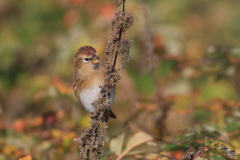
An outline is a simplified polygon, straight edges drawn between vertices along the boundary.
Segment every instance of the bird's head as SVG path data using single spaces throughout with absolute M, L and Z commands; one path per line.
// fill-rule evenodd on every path
M 91 72 L 91 70 L 95 70 L 99 68 L 99 58 L 98 54 L 94 48 L 90 46 L 84 46 L 79 49 L 76 55 L 74 60 L 74 64 L 75 70 L 83 73 L 84 72 Z

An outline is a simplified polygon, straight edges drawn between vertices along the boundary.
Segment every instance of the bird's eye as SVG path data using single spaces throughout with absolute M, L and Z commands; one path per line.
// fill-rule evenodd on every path
M 83 59 L 86 61 L 87 61 L 91 60 L 88 58 Z

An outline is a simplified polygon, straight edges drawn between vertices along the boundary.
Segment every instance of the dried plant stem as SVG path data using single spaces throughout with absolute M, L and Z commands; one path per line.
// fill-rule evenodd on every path
M 91 150 L 87 149 L 87 160 L 89 160 L 90 151 Z
M 121 41 L 121 38 L 123 30 L 123 23 L 122 26 L 119 32 L 119 37 L 114 41 L 116 42 L 117 41 Z M 112 70 L 116 65 L 117 57 L 117 53 L 116 51 L 114 59 L 114 63 L 112 65 Z M 125 1 L 123 1 L 123 8 L 122 10 L 124 13 L 125 9 Z
M 105 56 L 104 77 L 105 75 L 105 85 L 100 87 L 101 89 L 101 95 L 96 101 L 91 104 L 97 105 L 97 109 L 91 115 L 91 126 L 82 133 L 80 137 L 74 140 L 80 144 L 79 146 L 80 152 L 80 157 L 85 160 L 89 160 L 89 154 L 91 150 L 92 159 L 100 160 L 102 155 L 104 143 L 104 139 L 107 134 L 107 129 L 108 127 L 105 122 L 104 115 L 105 110 L 110 104 L 110 92 L 115 91 L 117 84 L 121 77 L 119 73 L 119 69 L 115 69 L 118 53 L 121 57 L 122 65 L 122 69 L 124 69 L 125 59 L 130 60 L 129 51 L 132 42 L 128 39 L 122 40 L 122 34 L 132 25 L 133 21 L 133 16 L 129 13 L 125 11 L 125 4 L 126 0 L 113 0 L 117 7 L 123 4 L 123 11 L 118 11 L 120 12 L 115 13 L 115 17 L 113 18 L 111 27 L 112 31 L 111 33 L 112 37 L 109 41 L 106 47 Z M 85 152 L 87 148 L 87 153 Z

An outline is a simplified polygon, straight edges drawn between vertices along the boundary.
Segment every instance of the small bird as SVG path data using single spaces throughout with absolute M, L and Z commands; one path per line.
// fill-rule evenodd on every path
M 97 107 L 96 105 L 92 104 L 94 101 L 98 99 L 101 94 L 101 90 L 100 86 L 104 86 L 105 82 L 104 75 L 104 62 L 100 60 L 98 54 L 94 48 L 90 46 L 84 46 L 79 49 L 74 59 L 74 66 L 75 70 L 73 78 L 73 87 L 76 98 L 81 102 L 85 109 L 91 113 L 93 113 Z M 116 118 L 115 114 L 111 110 L 110 106 L 107 106 L 105 110 L 104 116 L 105 118 L 105 122 L 108 122 L 109 118 L 109 117 L 114 118 Z M 115 95 L 115 89 L 113 89 L 110 93 L 109 98 L 110 96 L 110 103 L 112 103 L 114 99 Z

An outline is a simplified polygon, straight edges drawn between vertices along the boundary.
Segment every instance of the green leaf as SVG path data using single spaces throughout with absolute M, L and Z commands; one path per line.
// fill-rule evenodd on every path
M 237 159 L 238 156 L 234 148 L 230 145 L 219 140 L 217 140 L 213 142 L 208 146 L 207 147 L 213 151 L 225 157 L 232 159 Z
M 210 146 L 211 143 L 213 143 L 213 139 L 209 137 L 206 136 L 205 139 L 205 144 L 206 146 Z
M 171 151 L 178 148 L 180 146 L 176 144 L 168 144 L 165 148 L 166 151 Z
M 226 126 L 225 130 L 226 132 L 230 132 L 236 130 L 240 128 L 240 122 L 239 122 L 234 121 L 230 123 Z

